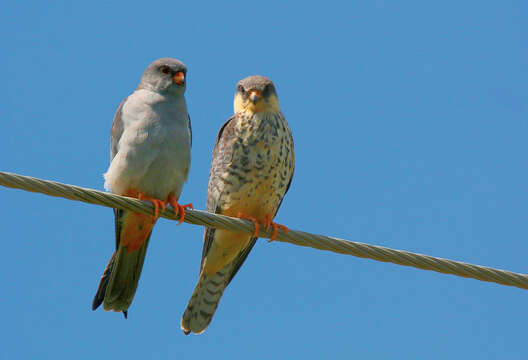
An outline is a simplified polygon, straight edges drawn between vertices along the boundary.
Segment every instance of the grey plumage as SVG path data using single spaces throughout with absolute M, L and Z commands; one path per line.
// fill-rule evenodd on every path
M 121 102 L 115 114 L 111 132 L 110 150 L 111 164 L 105 175 L 105 187 L 113 193 L 136 197 L 140 195 L 164 201 L 171 195 L 177 199 L 188 174 L 190 163 L 191 129 L 184 96 L 186 68 L 184 64 L 175 59 L 163 58 L 154 62 L 145 69 L 137 90 Z M 103 303 L 105 310 L 123 311 L 125 316 L 134 296 L 140 276 L 151 234 L 151 230 L 157 219 L 150 216 L 115 209 L 116 249 L 104 272 L 92 304 L 94 310 Z

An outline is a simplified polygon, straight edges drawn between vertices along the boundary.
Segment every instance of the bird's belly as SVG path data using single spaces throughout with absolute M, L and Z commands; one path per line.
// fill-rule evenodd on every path
M 236 216 L 239 212 L 263 221 L 267 214 L 273 218 L 287 189 L 287 185 L 294 167 L 290 166 L 293 150 L 281 147 L 279 142 L 273 143 L 260 142 L 254 146 L 253 151 L 248 154 L 234 157 L 230 166 L 222 177 L 229 179 L 224 185 L 220 203 L 221 213 L 230 216 Z
M 242 213 L 247 216 L 250 216 L 262 221 L 265 219 L 266 215 L 273 217 L 280 203 L 279 196 L 279 191 L 273 182 L 272 176 L 266 180 L 254 180 L 253 182 L 233 187 L 223 202 L 222 210 L 222 214 L 229 216 L 238 216 L 238 213 Z
M 171 192 L 174 192 L 174 196 L 178 199 L 182 188 L 188 174 L 190 161 L 186 161 L 182 157 L 182 153 L 161 155 L 153 161 L 144 175 L 138 183 L 138 189 L 146 195 L 163 200 L 165 200 Z
M 157 139 L 149 139 L 143 142 L 138 142 L 123 145 L 114 158 L 105 176 L 105 187 L 114 193 L 124 194 L 134 189 L 142 193 L 146 196 L 165 200 L 172 191 L 177 199 L 187 178 L 190 164 L 190 150 L 189 141 L 178 136 L 167 136 L 161 141 Z

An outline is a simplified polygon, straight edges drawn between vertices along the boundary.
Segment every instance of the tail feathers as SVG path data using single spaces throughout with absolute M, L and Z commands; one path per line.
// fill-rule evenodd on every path
M 187 336 L 191 332 L 198 334 L 203 333 L 211 321 L 225 289 L 228 285 L 233 267 L 233 263 L 230 263 L 214 274 L 209 276 L 202 272 L 189 302 L 181 320 L 181 328 Z
M 104 310 L 122 311 L 127 318 L 127 310 L 131 304 L 137 288 L 143 265 L 150 237 L 150 234 L 138 250 L 129 252 L 126 247 L 121 244 L 116 252 L 112 256 L 103 274 L 96 294 L 93 301 L 92 308 L 94 310 L 98 308 L 102 302 Z
M 115 251 L 109 261 L 104 271 L 102 276 L 95 296 L 93 300 L 92 306 L 92 310 L 96 310 L 100 306 L 104 300 L 105 295 L 107 287 L 112 271 L 114 267 L 116 255 L 116 251 Z

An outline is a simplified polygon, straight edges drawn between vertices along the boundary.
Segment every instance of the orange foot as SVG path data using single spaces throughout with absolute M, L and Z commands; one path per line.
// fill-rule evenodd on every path
M 143 200 L 151 202 L 154 206 L 155 210 L 155 218 L 157 219 L 159 216 L 159 210 L 160 206 L 163 212 L 164 211 L 166 206 L 166 201 L 158 200 L 160 199 L 150 198 L 139 192 L 138 194 L 138 198 L 139 200 Z
M 285 233 L 289 233 L 289 228 L 283 225 L 274 222 L 269 214 L 266 214 L 266 218 L 264 224 L 266 230 L 268 230 L 270 226 L 273 228 L 273 232 L 271 237 L 268 242 L 271 242 L 275 240 L 277 236 L 278 232 L 278 228 L 282 229 Z
M 173 208 L 176 212 L 176 208 L 179 215 L 178 225 L 179 223 L 180 225 L 183 221 L 185 216 L 185 209 L 188 208 L 193 209 L 193 204 L 191 203 L 183 205 L 180 205 L 172 194 L 171 193 L 168 197 L 168 202 Z
M 237 215 L 238 218 L 242 219 L 246 219 L 252 221 L 254 225 L 254 232 L 252 235 L 253 237 L 257 237 L 259 232 L 260 226 L 257 219 L 253 217 L 247 216 L 241 212 L 240 211 Z

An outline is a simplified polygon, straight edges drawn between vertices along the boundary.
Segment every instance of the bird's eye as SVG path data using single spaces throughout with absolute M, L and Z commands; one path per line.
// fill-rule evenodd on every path
M 245 92 L 244 87 L 242 85 L 238 85 L 238 90 L 237 88 L 238 92 L 243 93 Z
M 169 74 L 170 72 L 170 71 L 169 67 L 165 66 L 163 66 L 160 68 L 160 72 L 164 73 L 165 74 Z

